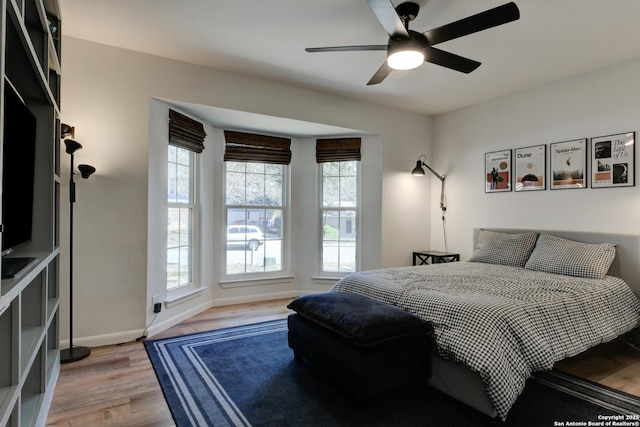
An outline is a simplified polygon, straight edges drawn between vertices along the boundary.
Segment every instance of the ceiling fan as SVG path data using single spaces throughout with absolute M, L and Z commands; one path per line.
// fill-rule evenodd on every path
M 417 32 L 409 29 L 409 24 L 418 14 L 420 7 L 416 2 L 405 2 L 394 7 L 390 0 L 368 0 L 369 5 L 380 22 L 389 35 L 388 45 L 367 45 L 306 48 L 307 52 L 381 51 L 387 50 L 387 59 L 369 81 L 366 85 L 380 84 L 394 69 L 401 70 L 406 70 L 418 67 L 425 61 L 429 62 L 464 73 L 470 73 L 481 65 L 480 62 L 432 47 L 433 45 L 501 25 L 519 19 L 520 14 L 517 5 L 511 2 L 468 17 L 422 33 Z

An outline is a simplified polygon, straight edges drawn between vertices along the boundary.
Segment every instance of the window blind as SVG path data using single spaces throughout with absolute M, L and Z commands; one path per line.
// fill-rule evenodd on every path
M 316 157 L 317 163 L 344 161 L 356 160 L 361 161 L 361 138 L 337 138 L 335 139 L 318 139 L 316 143 Z
M 254 162 L 278 164 L 290 164 L 291 160 L 291 150 L 290 148 L 291 140 L 286 138 L 276 137 L 224 130 L 225 140 L 226 141 L 224 159 L 226 161 Z
M 176 146 L 198 153 L 202 152 L 204 148 L 204 140 L 206 136 L 204 129 L 203 124 L 171 109 L 169 111 L 169 144 Z

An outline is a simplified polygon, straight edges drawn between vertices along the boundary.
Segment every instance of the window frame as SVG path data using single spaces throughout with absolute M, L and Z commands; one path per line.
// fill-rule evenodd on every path
M 344 161 L 317 163 L 317 192 L 318 196 L 317 200 L 318 214 L 318 238 L 317 265 L 317 274 L 322 277 L 340 278 L 352 273 L 352 271 L 328 271 L 324 270 L 324 244 L 323 236 L 324 232 L 323 228 L 324 222 L 323 220 L 325 211 L 355 211 L 355 217 L 356 221 L 355 262 L 354 272 L 361 270 L 361 235 L 362 225 L 361 208 L 362 186 L 362 162 L 358 160 L 344 160 Z M 336 207 L 326 208 L 323 206 L 324 174 L 324 163 L 338 163 L 354 161 L 358 164 L 356 179 L 357 185 L 356 207 Z
M 169 289 L 168 274 L 168 258 L 165 263 L 166 270 L 165 275 L 166 282 L 165 287 L 167 294 L 168 300 L 173 300 L 199 289 L 200 276 L 199 271 L 200 249 L 200 217 L 199 212 L 200 208 L 199 201 L 200 156 L 195 152 L 172 144 L 168 144 L 167 149 L 167 160 L 166 164 L 168 168 L 171 163 L 169 156 L 169 148 L 173 147 L 188 152 L 190 159 L 189 178 L 190 176 L 190 199 L 189 203 L 173 202 L 168 201 L 168 187 L 169 183 L 168 178 L 168 169 L 167 170 L 167 185 L 165 198 L 167 205 L 167 217 L 165 235 L 166 246 L 165 251 L 168 257 L 168 215 L 169 209 L 176 208 L 185 208 L 190 210 L 191 223 L 189 251 L 190 277 L 190 281 L 173 287 Z
M 221 259 L 221 282 L 224 284 L 238 284 L 247 283 L 253 285 L 272 284 L 274 279 L 278 279 L 290 277 L 291 239 L 289 231 L 291 218 L 290 212 L 291 206 L 290 182 L 291 176 L 290 164 L 272 164 L 272 166 L 281 166 L 283 171 L 282 186 L 282 204 L 278 206 L 268 205 L 227 205 L 227 166 L 229 162 L 263 164 L 268 165 L 268 163 L 247 161 L 243 162 L 233 160 L 223 162 L 222 207 L 221 242 L 220 246 L 222 254 Z M 227 241 L 228 213 L 230 209 L 271 209 L 282 210 L 282 225 L 281 229 L 282 237 L 281 269 L 276 271 L 245 272 L 238 274 L 229 274 L 227 271 Z

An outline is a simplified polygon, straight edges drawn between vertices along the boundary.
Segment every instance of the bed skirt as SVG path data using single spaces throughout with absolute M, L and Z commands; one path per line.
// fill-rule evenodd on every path
M 467 367 L 459 363 L 444 359 L 432 353 L 431 358 L 431 375 L 427 381 L 427 384 L 444 393 L 492 418 L 496 418 L 499 414 L 491 403 L 486 391 L 486 386 L 479 375 Z

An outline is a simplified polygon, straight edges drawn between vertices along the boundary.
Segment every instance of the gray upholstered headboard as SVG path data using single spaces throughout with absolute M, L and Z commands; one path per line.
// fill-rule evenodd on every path
M 640 235 L 629 235 L 591 232 L 581 231 L 547 230 L 509 229 L 483 227 L 483 229 L 494 231 L 512 233 L 518 233 L 530 231 L 543 232 L 564 238 L 587 243 L 611 243 L 616 245 L 616 256 L 610 268 L 608 274 L 623 279 L 636 294 L 640 297 Z M 480 228 L 474 228 L 473 244 L 473 248 L 477 248 L 477 241 Z

